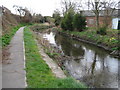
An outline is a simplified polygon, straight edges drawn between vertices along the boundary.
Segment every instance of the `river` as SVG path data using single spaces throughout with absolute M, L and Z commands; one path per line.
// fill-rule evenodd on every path
M 65 36 L 55 32 L 51 32 L 43 34 L 43 38 L 47 39 L 49 42 L 51 44 L 59 48 L 59 49 L 63 51 L 61 53 L 72 58 L 71 60 L 65 60 L 63 64 L 65 68 L 65 69 L 69 74 L 69 75 L 82 82 L 83 82 L 90 87 L 105 88 L 118 88 L 118 64 L 120 61 L 118 59 L 111 56 L 108 51 L 105 50 L 94 45 L 93 45 L 79 41 L 75 40 L 70 37 Z

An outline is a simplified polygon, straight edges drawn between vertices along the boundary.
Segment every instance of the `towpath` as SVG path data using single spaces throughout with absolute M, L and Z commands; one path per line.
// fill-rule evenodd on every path
M 26 73 L 24 69 L 25 69 L 25 58 L 24 54 L 25 56 L 24 51 L 24 42 L 23 33 L 24 27 L 21 27 L 16 33 L 12 39 L 10 44 L 9 47 L 10 45 L 9 52 L 10 53 L 9 60 L 8 59 L 9 63 L 5 64 L 2 65 L 2 88 L 25 88 L 27 86 L 26 81 Z

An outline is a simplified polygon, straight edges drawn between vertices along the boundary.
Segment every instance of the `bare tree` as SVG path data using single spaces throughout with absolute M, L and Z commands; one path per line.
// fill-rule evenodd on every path
M 17 14 L 18 11 L 20 16 L 21 17 L 25 15 L 24 9 L 23 11 L 23 7 L 17 5 L 13 5 L 13 8 L 15 8 Z
M 62 11 L 63 17 L 67 12 L 68 14 L 68 12 L 70 9 L 75 10 L 76 6 L 76 3 L 71 1 L 72 0 L 63 0 L 61 1 L 62 5 Z
M 94 12 L 96 19 L 96 27 L 99 28 L 99 18 L 100 10 L 102 9 L 101 0 L 97 0 L 91 1 L 93 0 L 88 0 L 88 2 L 86 4 L 88 5 L 88 9 L 90 9 Z
M 88 0 L 86 4 L 87 4 L 88 9 L 92 10 L 94 12 L 96 19 L 96 27 L 99 28 L 99 17 L 101 12 L 104 11 L 103 14 L 104 12 L 103 16 L 104 14 L 105 19 L 108 19 L 108 17 L 111 17 L 114 11 L 118 5 L 118 2 L 117 2 L 113 0 L 106 0 L 108 1 L 104 0 Z M 107 27 L 108 25 L 108 21 L 106 20 L 104 20 L 106 24 Z
M 111 0 L 107 1 L 108 2 L 104 1 L 101 3 L 103 7 L 102 7 L 104 11 L 104 22 L 106 27 L 108 27 L 109 23 L 109 19 L 111 19 L 112 15 L 113 17 L 114 12 L 118 6 L 119 5 L 118 2 Z
M 32 16 L 30 12 L 27 8 L 23 8 L 25 9 L 21 9 L 25 12 L 25 14 L 23 18 L 24 20 L 23 21 L 27 23 L 32 21 Z
M 39 23 L 43 23 L 44 21 L 44 17 L 40 14 L 35 14 L 34 12 L 33 17 L 33 22 Z
M 15 8 L 16 12 L 19 12 L 20 17 L 21 21 L 27 22 L 31 22 L 32 20 L 32 16 L 30 12 L 26 7 L 24 8 L 20 6 L 14 5 L 13 8 Z M 23 19 L 23 20 L 22 21 L 22 19 Z

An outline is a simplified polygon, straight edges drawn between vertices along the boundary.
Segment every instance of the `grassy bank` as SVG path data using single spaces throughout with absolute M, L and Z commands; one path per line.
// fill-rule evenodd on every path
M 37 45 L 34 39 L 35 39 L 35 38 L 29 28 L 26 28 L 24 31 L 24 35 L 25 47 L 26 63 L 27 80 L 28 88 L 82 88 L 86 87 L 82 84 L 77 82 L 72 78 L 70 78 L 60 79 L 55 77 L 48 66 L 42 59 L 41 55 L 39 53 Z
M 22 26 L 24 25 L 21 24 L 17 26 L 12 28 L 12 30 L 8 33 L 4 34 L 0 39 L 1 43 L 0 42 L 1 45 L 0 46 L 2 46 L 2 48 L 3 48 L 8 45 L 9 45 L 10 42 L 12 38 L 18 29 Z
M 111 29 L 107 30 L 107 35 L 103 35 L 97 34 L 95 30 L 93 29 L 89 29 L 81 32 L 75 31 L 66 31 L 58 29 L 61 33 L 62 32 L 72 35 L 76 36 L 84 40 L 85 40 L 95 43 L 97 45 L 101 45 L 109 48 L 109 50 L 113 51 L 114 50 L 118 50 L 118 41 L 119 43 L 118 36 L 118 30 L 109 30 Z

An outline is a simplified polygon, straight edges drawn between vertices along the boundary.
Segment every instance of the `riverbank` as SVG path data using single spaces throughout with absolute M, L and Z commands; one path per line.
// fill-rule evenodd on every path
M 95 30 L 86 30 L 82 32 L 72 31 L 65 31 L 59 28 L 54 28 L 55 31 L 55 29 L 59 31 L 59 33 L 60 33 L 73 38 L 74 39 L 88 43 L 92 44 L 99 47 L 103 48 L 108 51 L 110 51 L 110 52 L 113 56 L 118 57 L 120 56 L 120 52 L 118 52 L 119 46 L 119 45 L 118 30 L 114 30 L 114 31 L 109 30 L 107 31 L 107 35 L 101 35 L 97 34 Z
M 50 28 L 41 32 L 35 32 L 37 38 L 42 46 L 44 46 L 44 50 L 62 69 L 65 73 L 66 75 L 71 76 L 77 80 L 81 82 L 84 82 L 87 86 L 91 87 L 108 88 L 112 87 L 117 88 L 118 86 L 117 82 L 118 82 L 116 77 L 118 74 L 118 63 L 119 63 L 118 59 L 111 56 L 108 51 L 105 50 L 94 45 L 79 41 L 65 35 L 61 34 L 55 29 L 54 30 Z M 100 77 L 102 78 L 99 78 Z M 112 77 L 114 78 L 111 78 Z
M 37 43 L 35 41 L 35 37 L 32 32 L 29 28 L 26 28 L 24 32 L 25 49 L 26 59 L 26 68 L 27 80 L 28 88 L 85 88 L 86 86 L 80 83 L 76 82 L 73 78 L 69 77 L 63 79 L 57 78 L 54 76 L 51 70 L 45 62 L 41 56 L 39 52 L 39 50 L 37 46 Z

